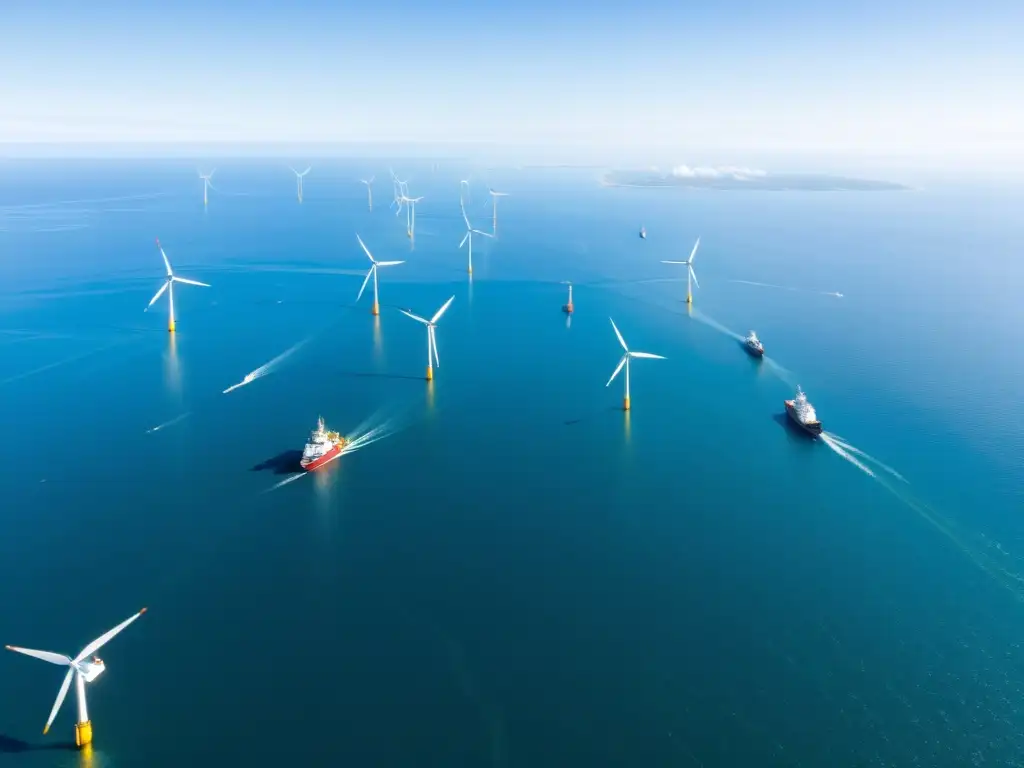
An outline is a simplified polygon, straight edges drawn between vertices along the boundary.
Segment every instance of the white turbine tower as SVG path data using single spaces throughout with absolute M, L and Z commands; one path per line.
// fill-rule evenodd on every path
M 698 237 L 689 257 L 686 261 L 679 261 L 663 260 L 661 263 L 682 265 L 686 265 L 687 269 L 687 291 L 686 304 L 692 304 L 692 298 L 691 280 L 699 289 L 699 285 L 693 267 L 693 262 L 700 243 L 700 237 Z
M 473 228 L 470 223 L 464 207 L 460 202 L 460 207 L 467 231 L 462 241 L 459 246 L 460 250 L 468 241 L 468 274 L 472 276 L 473 270 L 472 256 L 473 250 L 472 238 L 473 234 L 478 234 L 486 237 L 493 238 L 493 235 Z
M 408 228 L 407 234 L 410 239 L 414 239 L 415 235 L 416 203 L 423 199 L 423 196 L 415 198 L 405 198 L 408 208 L 407 224 Z
M 213 175 L 214 175 L 216 168 L 207 174 L 199 173 L 199 177 L 204 183 L 204 206 L 208 205 L 208 190 L 211 184 Z
M 296 176 L 297 182 L 297 194 L 299 203 L 303 202 L 303 177 L 309 173 L 312 167 L 308 167 L 301 173 L 292 168 L 290 168 Z
M 372 184 L 376 176 L 371 176 L 369 180 L 359 180 L 367 186 L 368 198 L 368 202 L 369 210 L 372 211 Z
M 169 299 L 169 323 L 168 328 L 169 332 L 174 333 L 176 328 L 173 299 L 173 283 L 180 283 L 205 287 L 211 287 L 208 284 L 188 279 L 178 277 L 173 274 L 171 266 L 167 257 L 160 243 L 159 239 L 156 239 L 156 243 L 159 249 L 165 265 L 167 274 L 165 282 L 154 296 L 146 307 L 146 312 L 156 302 L 165 291 L 168 291 Z
M 92 742 L 92 725 L 89 719 L 86 701 L 85 684 L 93 682 L 105 669 L 105 663 L 93 654 L 129 625 L 141 616 L 147 609 L 143 607 L 140 611 L 87 645 L 74 659 L 62 654 L 6 645 L 6 649 L 40 659 L 56 665 L 69 667 L 43 731 L 47 733 L 61 706 L 68 692 L 72 679 L 75 678 L 78 709 L 78 719 L 76 725 L 76 746 L 83 747 Z
M 496 236 L 497 226 L 497 201 L 499 197 L 508 196 L 509 193 L 499 192 L 489 188 L 488 190 L 492 200 L 492 231 Z
M 428 350 L 428 364 L 426 374 L 426 380 L 430 381 L 433 377 L 433 365 L 436 364 L 439 368 L 439 360 L 437 350 L 436 335 L 435 331 L 437 323 L 449 307 L 455 297 L 453 294 L 445 303 L 429 320 L 414 314 L 409 311 L 402 309 L 398 310 L 407 316 L 427 326 Z
M 618 329 L 610 318 L 613 329 L 620 343 L 624 350 L 624 354 L 609 380 L 606 384 L 606 387 L 610 385 L 625 365 L 625 381 L 624 410 L 630 410 L 630 362 L 631 358 L 667 359 L 663 356 L 642 352 L 636 352 L 630 351 Z
M 374 299 L 371 311 L 373 315 L 379 315 L 379 306 L 378 283 L 377 271 L 379 267 L 385 267 L 403 264 L 404 261 L 376 261 L 367 247 L 358 234 L 357 239 L 362 248 L 371 262 L 371 267 L 366 276 L 357 296 L 356 303 L 360 299 L 372 275 L 373 278 L 374 292 Z

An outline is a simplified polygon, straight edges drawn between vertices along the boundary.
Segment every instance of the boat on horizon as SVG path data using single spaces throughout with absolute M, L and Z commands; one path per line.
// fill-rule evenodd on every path
M 794 423 L 813 437 L 818 437 L 822 432 L 822 426 L 816 415 L 815 410 L 798 384 L 796 394 L 793 400 L 784 401 L 787 414 Z
M 338 432 L 326 429 L 323 418 L 319 416 L 316 428 L 311 434 L 304 448 L 300 464 L 303 470 L 312 471 L 317 469 L 337 457 L 342 453 L 347 441 Z
M 644 227 L 641 227 L 640 230 L 639 235 L 641 239 L 646 239 L 646 231 Z
M 744 348 L 752 355 L 759 358 L 763 357 L 764 353 L 764 348 L 762 343 L 758 338 L 755 332 L 751 330 L 746 338 L 743 340 Z

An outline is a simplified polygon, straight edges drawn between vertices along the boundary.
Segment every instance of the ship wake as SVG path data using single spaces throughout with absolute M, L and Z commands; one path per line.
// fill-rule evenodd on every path
M 844 298 L 843 294 L 839 292 L 814 290 L 790 286 L 785 286 L 760 282 L 734 279 L 728 282 L 770 288 L 787 291 L 805 293 L 828 296 L 839 298 Z
M 313 334 L 297 343 L 265 364 L 247 374 L 241 381 L 223 390 L 222 394 L 227 394 L 251 383 L 257 379 L 274 372 L 285 360 L 310 341 L 313 337 Z

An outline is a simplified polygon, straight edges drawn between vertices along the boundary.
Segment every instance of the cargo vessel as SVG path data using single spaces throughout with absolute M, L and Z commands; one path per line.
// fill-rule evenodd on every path
M 343 451 L 347 441 L 338 432 L 325 429 L 324 418 L 320 417 L 316 428 L 311 434 L 304 448 L 300 464 L 305 471 L 312 471 L 338 457 Z
M 750 354 L 756 357 L 763 357 L 764 349 L 762 342 L 758 338 L 755 332 L 751 330 L 743 342 L 746 349 Z
M 795 399 L 784 401 L 787 414 L 799 427 L 815 438 L 823 432 L 821 422 L 817 419 L 815 410 L 800 387 L 798 385 Z

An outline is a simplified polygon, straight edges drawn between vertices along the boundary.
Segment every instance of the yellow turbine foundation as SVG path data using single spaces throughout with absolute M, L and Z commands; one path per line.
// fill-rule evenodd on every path
M 428 366 L 426 370 L 426 380 L 430 382 L 433 378 L 432 366 Z
M 371 314 L 376 316 L 380 314 L 379 311 L 379 306 L 377 301 L 374 301 L 371 312 Z
M 688 292 L 686 299 L 686 303 L 691 305 L 692 301 L 692 297 L 690 293 Z
M 624 399 L 623 403 L 623 407 L 625 411 L 629 411 L 630 409 L 630 396 L 625 396 Z
M 176 329 L 176 325 L 174 320 L 170 320 L 169 323 L 168 327 L 168 331 L 171 333 L 175 333 Z
M 92 743 L 93 735 L 91 721 L 84 721 L 86 722 L 77 723 L 75 727 L 75 734 L 76 746 L 82 748 Z
M 470 266 L 468 269 L 468 274 L 472 275 L 473 271 L 472 267 Z

